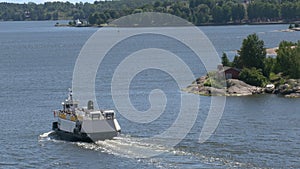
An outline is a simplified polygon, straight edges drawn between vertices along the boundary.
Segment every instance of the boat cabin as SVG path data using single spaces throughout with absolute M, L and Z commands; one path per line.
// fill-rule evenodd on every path
M 107 119 L 114 119 L 114 114 L 115 114 L 114 110 L 105 110 L 103 113 L 104 117 Z
M 63 111 L 66 112 L 72 112 L 74 113 L 76 108 L 78 108 L 78 102 L 73 100 L 72 94 L 72 90 L 70 88 L 69 90 L 69 94 L 68 99 L 66 99 L 63 103 L 62 101 Z

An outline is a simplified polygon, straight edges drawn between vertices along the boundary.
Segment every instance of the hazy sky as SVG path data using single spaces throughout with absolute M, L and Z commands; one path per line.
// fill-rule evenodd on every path
M 47 2 L 60 1 L 64 2 L 68 1 L 73 3 L 80 2 L 87 2 L 94 3 L 95 0 L 0 0 L 0 2 L 4 2 L 19 3 L 29 3 L 27 2 L 42 3 Z

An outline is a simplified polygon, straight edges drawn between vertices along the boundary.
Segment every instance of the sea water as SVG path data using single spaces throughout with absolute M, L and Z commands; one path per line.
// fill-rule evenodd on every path
M 49 21 L 41 22 L 0 22 L 0 101 L 1 105 L 0 116 L 1 125 L 0 150 L 0 168 L 235 168 L 300 168 L 300 100 L 285 98 L 273 95 L 265 95 L 242 97 L 227 97 L 224 112 L 217 129 L 205 143 L 199 143 L 198 139 L 205 119 L 210 106 L 211 97 L 200 96 L 201 104 L 196 120 L 187 136 L 174 147 L 169 147 L 158 142 L 147 143 L 144 140 L 162 132 L 170 127 L 176 119 L 180 102 L 179 97 L 182 93 L 176 84 L 169 82 L 173 79 L 166 73 L 152 69 L 138 74 L 133 80 L 130 87 L 130 97 L 133 105 L 140 111 L 145 111 L 151 107 L 148 99 L 150 91 L 159 87 L 166 94 L 168 101 L 165 111 L 159 118 L 148 124 L 137 123 L 127 119 L 118 111 L 117 117 L 122 128 L 122 134 L 113 140 L 99 141 L 95 143 L 69 142 L 53 139 L 48 136 L 52 133 L 51 124 L 54 119 L 52 111 L 60 108 L 61 101 L 65 99 L 68 88 L 72 86 L 72 78 L 74 66 L 78 55 L 82 47 L 91 35 L 96 32 L 98 28 L 86 28 L 54 27 L 55 22 Z M 265 42 L 265 47 L 276 47 L 282 39 L 296 42 L 300 37 L 299 32 L 281 32 L 277 30 L 287 29 L 288 25 L 243 25 L 241 26 L 218 26 L 200 27 L 212 42 L 219 53 L 236 51 L 240 48 L 242 41 L 248 34 L 257 33 Z M 96 81 L 96 92 L 100 108 L 114 108 L 113 102 L 110 95 L 110 82 L 104 77 L 111 73 L 109 67 L 114 63 L 107 65 L 107 69 L 99 69 Z M 150 158 L 145 158 L 150 151 L 160 154 Z M 194 65 L 190 62 L 191 67 L 201 67 L 201 65 Z M 158 43 L 160 39 L 149 39 Z M 125 46 L 122 50 L 126 51 L 130 46 Z M 199 76 L 206 72 L 199 70 Z

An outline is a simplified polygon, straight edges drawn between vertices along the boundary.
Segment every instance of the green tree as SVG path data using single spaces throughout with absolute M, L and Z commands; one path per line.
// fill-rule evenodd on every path
M 241 58 L 240 56 L 235 56 L 233 61 L 232 66 L 237 68 L 242 69 L 243 67 L 242 63 Z
M 297 7 L 294 3 L 288 2 L 286 2 L 282 4 L 281 7 L 280 12 L 281 10 L 281 17 L 284 19 L 289 20 L 295 18 L 295 14 L 297 13 Z
M 282 41 L 279 46 L 279 48 L 277 52 L 276 63 L 276 68 L 275 72 L 277 73 L 281 72 L 285 75 L 290 77 L 291 78 L 296 78 L 296 79 L 300 78 L 300 41 L 296 44 L 292 42 Z
M 255 21 L 259 18 L 259 14 L 260 10 L 258 9 L 260 9 L 258 4 L 254 3 L 252 3 L 248 5 L 247 9 L 248 19 L 251 21 Z
M 156 8 L 161 6 L 162 4 L 160 1 L 156 1 L 154 4 L 155 9 Z
M 210 14 L 210 8 L 205 4 L 200 4 L 199 6 L 195 7 L 193 11 L 194 13 L 194 24 L 199 25 L 204 23 L 208 23 L 209 22 Z
M 226 22 L 230 21 L 231 17 L 231 7 L 227 5 L 219 6 L 218 5 L 216 6 L 212 9 L 212 17 L 214 22 L 217 23 L 228 23 Z
M 215 23 L 222 23 L 224 22 L 223 9 L 219 6 L 215 6 L 212 10 L 212 14 L 213 20 Z
M 264 47 L 264 41 L 259 39 L 259 37 L 255 34 L 251 34 L 245 39 L 243 41 L 241 49 L 238 52 L 240 56 L 242 67 L 250 68 L 254 67 L 258 69 L 264 70 L 264 61 L 266 57 L 266 51 Z
M 254 68 L 248 69 L 250 68 L 244 68 L 241 72 L 239 76 L 239 79 L 245 82 L 246 83 L 251 85 L 264 87 L 267 83 L 268 82 L 266 77 L 263 75 L 261 70 L 259 69 Z
M 241 22 L 242 18 L 243 20 L 245 16 L 245 9 L 243 5 L 241 4 L 237 4 L 233 5 L 231 9 L 232 19 L 234 22 Z
M 59 19 L 59 15 L 58 12 L 54 12 L 52 15 L 53 20 L 58 20 Z
M 189 0 L 189 6 L 192 8 L 196 7 L 202 4 L 203 4 L 207 5 L 210 9 L 214 7 L 213 6 L 216 4 L 215 0 Z
M 271 73 L 274 72 L 276 63 L 276 58 L 269 57 L 265 59 L 265 66 L 263 74 L 267 77 L 269 78 Z
M 232 66 L 232 65 L 227 56 L 226 53 L 223 53 L 222 57 L 221 58 L 223 66 Z
M 279 4 L 270 2 L 257 1 L 253 1 L 255 2 L 250 3 L 247 8 L 248 18 L 252 21 L 265 21 L 274 20 L 278 18 L 279 16 L 279 8 L 280 8 Z

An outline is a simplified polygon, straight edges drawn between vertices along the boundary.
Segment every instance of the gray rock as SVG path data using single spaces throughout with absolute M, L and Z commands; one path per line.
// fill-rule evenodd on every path
M 263 89 L 259 87 L 253 86 L 250 85 L 242 81 L 235 79 L 228 79 L 227 82 L 227 94 L 230 95 L 239 95 L 243 96 L 247 95 L 258 94 L 263 93 Z
M 285 97 L 292 98 L 300 98 L 300 93 L 290 93 L 292 94 L 285 95 Z
M 267 88 L 263 88 L 250 85 L 242 81 L 235 79 L 230 79 L 226 80 L 227 86 L 226 88 L 219 89 L 217 88 L 205 86 L 204 85 L 205 81 L 209 78 L 206 76 L 202 76 L 194 81 L 194 82 L 185 89 L 183 89 L 184 91 L 202 95 L 216 95 L 237 96 L 245 96 L 249 95 L 265 93 L 269 93 L 280 94 L 286 97 L 299 98 L 300 98 L 300 79 L 291 79 L 287 80 L 285 84 L 279 86 L 271 91 L 268 91 Z
M 196 78 L 196 83 L 192 83 L 194 84 L 188 86 L 184 91 L 204 95 L 211 95 L 215 96 L 216 95 L 220 95 L 225 96 L 223 95 L 230 96 L 243 96 L 255 94 L 263 93 L 263 89 L 258 87 L 252 86 L 242 81 L 235 79 L 230 79 L 226 81 L 227 85 L 227 88 L 224 88 L 220 89 L 212 87 L 204 86 L 204 84 L 208 77 L 206 76 L 204 76 L 197 79 Z

